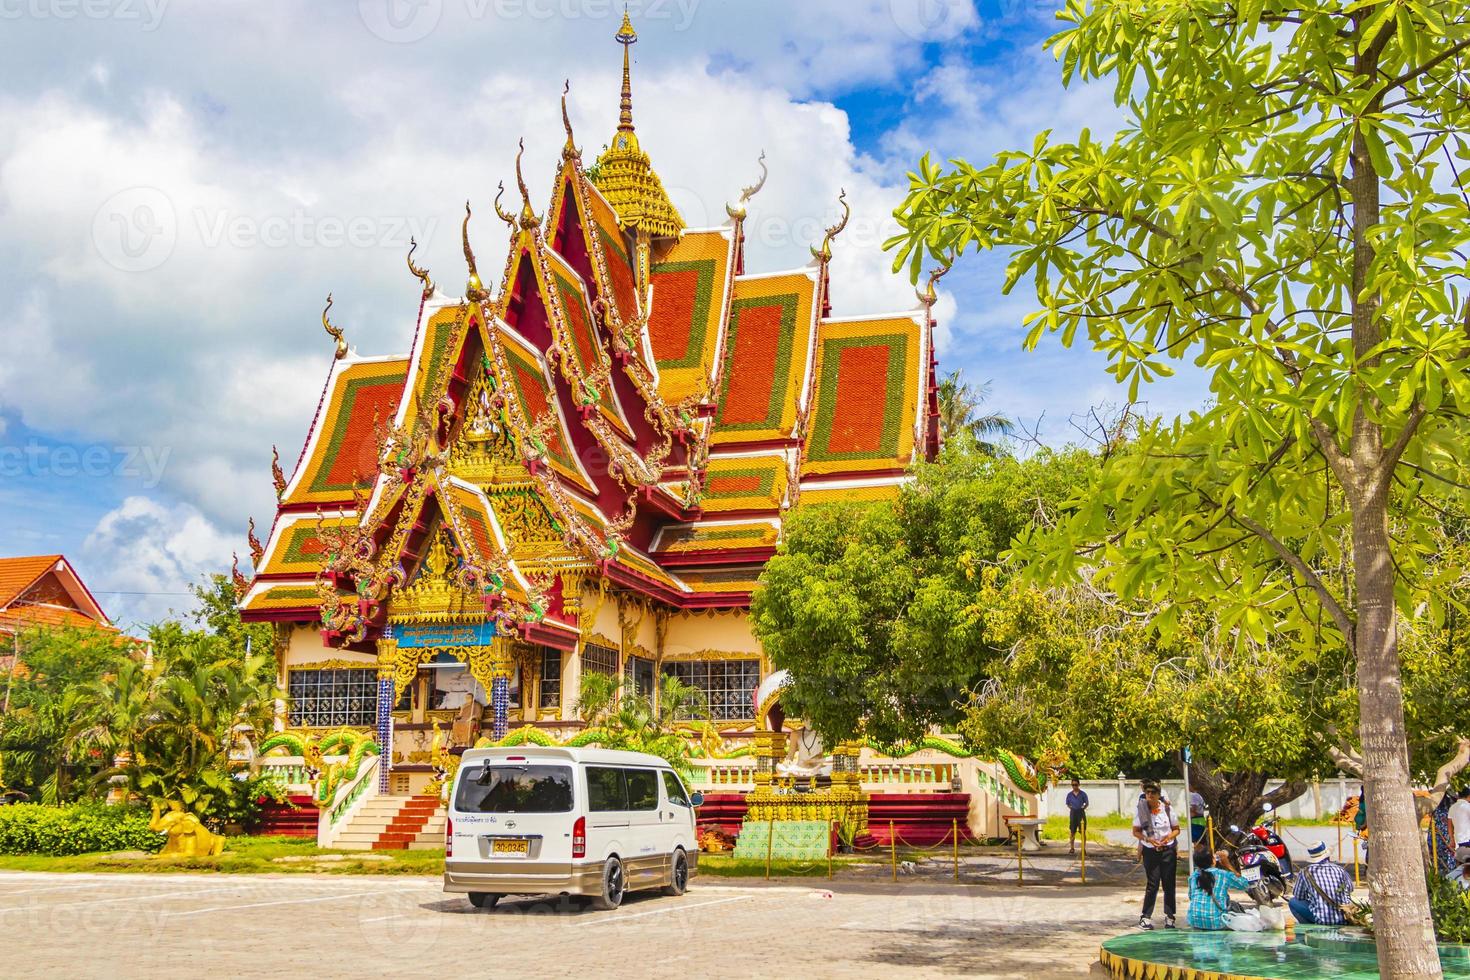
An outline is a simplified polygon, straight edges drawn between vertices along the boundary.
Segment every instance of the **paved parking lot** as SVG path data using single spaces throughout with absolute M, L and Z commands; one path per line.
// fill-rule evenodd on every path
M 829 883 L 809 878 L 768 884 L 702 877 L 682 899 L 635 893 L 614 913 L 595 912 L 563 899 L 505 901 L 495 910 L 475 910 L 460 896 L 444 895 L 437 879 L 352 876 L 75 875 L 0 873 L 0 929 L 5 938 L 2 972 L 5 977 L 237 977 L 411 975 L 563 975 L 692 976 L 716 973 L 723 977 L 1085 976 L 1092 972 L 1099 938 L 1127 928 L 1138 898 L 1133 887 L 970 885 L 924 881 Z

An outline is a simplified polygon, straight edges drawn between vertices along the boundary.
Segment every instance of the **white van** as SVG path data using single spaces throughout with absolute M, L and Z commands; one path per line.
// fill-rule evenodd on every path
M 627 891 L 661 887 L 669 895 L 682 895 L 696 869 L 698 852 L 694 813 L 701 795 L 690 795 L 667 761 L 649 754 L 610 750 L 528 746 L 467 750 L 463 755 L 450 799 L 446 829 L 445 891 L 466 894 L 477 908 L 493 907 L 503 894 L 569 894 L 590 896 L 597 908 L 617 908 Z

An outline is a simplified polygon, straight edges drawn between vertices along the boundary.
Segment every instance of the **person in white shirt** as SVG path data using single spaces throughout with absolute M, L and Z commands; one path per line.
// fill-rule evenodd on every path
M 1470 844 L 1470 786 L 1459 791 L 1458 798 L 1450 807 L 1448 813 L 1456 845 L 1463 845 Z
M 1134 818 L 1132 831 L 1134 838 L 1139 841 L 1147 882 L 1139 927 L 1146 930 L 1153 929 L 1152 917 L 1157 894 L 1162 883 L 1164 896 L 1165 928 L 1175 929 L 1177 857 L 1176 841 L 1180 833 L 1179 823 L 1169 803 L 1162 799 L 1159 784 L 1148 784 L 1145 788 L 1145 798 Z

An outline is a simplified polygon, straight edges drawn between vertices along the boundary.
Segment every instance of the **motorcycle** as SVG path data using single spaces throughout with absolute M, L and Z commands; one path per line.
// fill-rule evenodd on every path
M 1289 849 L 1274 828 L 1263 823 L 1245 831 L 1233 824 L 1225 841 L 1232 852 L 1240 874 L 1249 884 L 1248 893 L 1260 905 L 1272 906 L 1289 892 L 1293 873 Z M 1272 809 L 1268 803 L 1267 814 Z

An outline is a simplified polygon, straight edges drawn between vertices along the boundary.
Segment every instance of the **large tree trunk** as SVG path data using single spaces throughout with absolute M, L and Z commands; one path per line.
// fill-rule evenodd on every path
M 1398 978 L 1442 976 L 1429 908 L 1417 815 L 1412 796 L 1397 641 L 1394 576 L 1389 547 L 1385 488 L 1353 512 L 1353 527 L 1357 617 L 1355 637 L 1360 714 L 1360 729 L 1369 832 L 1369 885 L 1381 975 Z
M 1268 793 L 1264 792 L 1267 779 L 1265 774 L 1253 772 L 1221 772 L 1210 760 L 1197 758 L 1190 771 L 1191 789 L 1201 794 L 1208 806 L 1218 839 L 1235 826 L 1246 829 L 1253 825 L 1264 812 L 1266 803 L 1277 809 L 1300 796 L 1308 789 L 1308 783 L 1301 780 L 1290 780 Z M 1181 821 L 1187 811 L 1187 801 L 1180 801 Z

